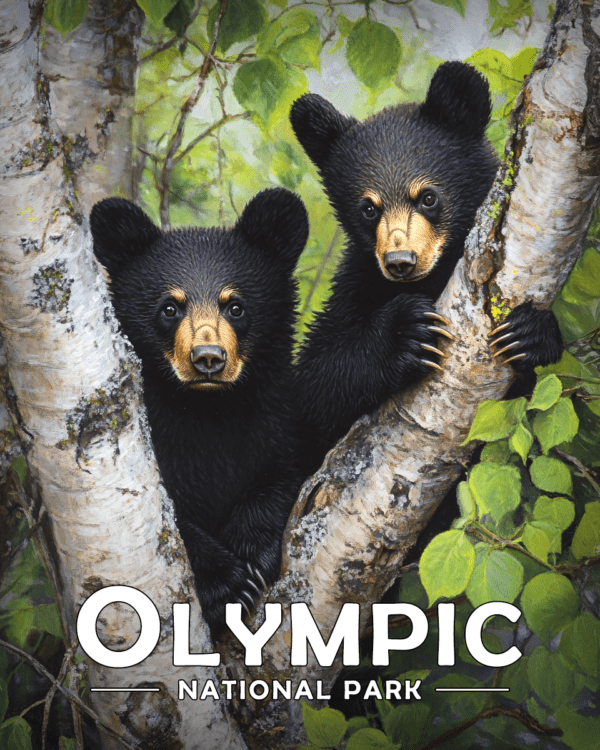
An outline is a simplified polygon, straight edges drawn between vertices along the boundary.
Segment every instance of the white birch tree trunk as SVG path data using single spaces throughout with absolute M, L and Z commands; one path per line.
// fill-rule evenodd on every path
M 0 144 L 3 162 L 1 187 L 2 233 L 0 276 L 0 309 L 9 373 L 19 415 L 19 434 L 51 524 L 70 623 L 87 597 L 99 588 L 122 583 L 142 591 L 155 603 L 162 620 L 160 644 L 142 664 L 122 670 L 108 669 L 89 659 L 89 685 L 96 687 L 158 686 L 161 693 L 93 693 L 93 705 L 102 722 L 135 746 L 150 739 L 181 748 L 241 748 L 245 746 L 222 701 L 177 701 L 178 677 L 192 678 L 193 671 L 172 666 L 172 603 L 192 602 L 191 649 L 211 652 L 208 630 L 202 621 L 188 562 L 174 523 L 173 507 L 159 481 L 142 403 L 139 365 L 117 330 L 103 275 L 94 259 L 87 220 L 90 207 L 97 200 L 119 190 L 127 193 L 131 169 L 131 123 L 136 58 L 134 45 L 141 26 L 141 13 L 135 8 L 124 18 L 114 17 L 114 3 L 92 2 L 86 20 L 67 42 L 50 29 L 40 45 L 41 2 L 1 0 L 0 26 L 5 32 L 0 54 L 3 73 Z M 100 637 L 107 647 L 121 650 L 134 644 L 139 632 L 139 618 L 129 606 L 117 604 L 105 608 L 99 620 Z M 104 736 L 105 748 L 121 746 Z M 213 670 L 203 670 L 197 677 L 215 676 Z
M 244 747 L 242 735 L 220 701 L 177 701 L 177 679 L 217 679 L 215 670 L 172 667 L 172 602 L 192 602 L 192 651 L 211 651 L 186 557 L 174 525 L 172 506 L 159 483 L 141 403 L 139 370 L 129 348 L 118 333 L 102 274 L 93 259 L 86 216 L 92 203 L 109 194 L 130 192 L 131 158 L 130 122 L 139 16 L 133 9 L 126 18 L 108 21 L 107 6 L 98 0 L 69 43 L 49 31 L 40 50 L 41 2 L 0 0 L 0 25 L 4 32 L 0 55 L 3 73 L 0 143 L 3 161 L 1 193 L 0 318 L 18 413 L 18 431 L 52 528 L 71 625 L 83 601 L 98 588 L 121 583 L 140 589 L 156 603 L 163 625 L 159 647 L 140 665 L 119 671 L 88 662 L 92 686 L 160 685 L 161 694 L 95 694 L 94 706 L 102 721 L 136 747 L 151 738 L 171 747 L 215 749 Z M 282 577 L 264 599 L 282 602 L 287 617 L 265 650 L 265 664 L 260 671 L 246 668 L 231 640 L 221 646 L 225 672 L 236 678 L 284 679 L 290 677 L 332 682 L 341 665 L 323 670 L 314 663 L 294 672 L 289 665 L 289 603 L 306 601 L 326 638 L 344 601 L 360 602 L 364 627 L 371 607 L 393 581 L 406 553 L 469 458 L 470 448 L 460 447 L 480 400 L 501 397 L 512 379 L 511 371 L 491 358 L 486 337 L 491 325 L 487 309 L 490 290 L 513 307 L 526 299 L 547 307 L 561 287 L 580 252 L 599 189 L 598 145 L 600 133 L 598 109 L 600 1 L 561 0 L 545 49 L 518 103 L 510 161 L 515 169 L 511 187 L 505 188 L 502 173 L 468 240 L 466 254 L 437 306 L 461 338 L 451 346 L 444 370 L 360 420 L 328 456 L 321 470 L 306 484 L 288 526 Z M 298 704 L 236 705 L 236 717 L 249 744 L 273 748 L 302 738 Z M 138 636 L 138 619 L 129 608 L 117 605 L 103 611 L 101 639 L 111 648 L 128 648 Z M 105 737 L 105 747 L 118 746 Z

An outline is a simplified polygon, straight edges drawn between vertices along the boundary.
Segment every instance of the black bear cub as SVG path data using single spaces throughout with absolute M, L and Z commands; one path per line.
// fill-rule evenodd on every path
M 123 199 L 111 198 L 94 205 L 90 219 L 95 255 L 109 273 L 111 297 L 118 320 L 142 362 L 144 394 L 156 457 L 167 491 L 174 502 L 178 526 L 189 555 L 204 616 L 214 636 L 223 625 L 225 603 L 240 601 L 247 610 L 259 588 L 276 580 L 279 572 L 281 536 L 301 479 L 296 468 L 296 419 L 292 394 L 292 353 L 297 294 L 293 271 L 308 236 L 308 219 L 302 201 L 285 189 L 262 191 L 249 202 L 233 229 L 180 229 L 162 233 L 139 207 Z
M 361 122 L 340 113 L 321 96 L 308 94 L 295 101 L 289 118 L 300 144 L 319 170 L 327 194 L 348 240 L 341 264 L 333 279 L 332 296 L 310 329 L 299 356 L 297 375 L 305 422 L 306 470 L 314 473 L 325 454 L 357 418 L 440 366 L 439 335 L 452 336 L 432 306 L 446 285 L 459 258 L 476 213 L 493 183 L 499 162 L 484 133 L 492 112 L 488 83 L 474 68 L 456 61 L 441 65 L 432 78 L 424 104 L 401 105 L 385 109 Z M 501 333 L 507 360 L 519 371 L 559 360 L 562 349 L 561 335 L 552 313 L 523 305 L 514 310 Z

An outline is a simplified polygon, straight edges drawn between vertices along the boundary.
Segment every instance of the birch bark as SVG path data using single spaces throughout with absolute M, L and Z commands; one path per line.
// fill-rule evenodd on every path
M 70 624 L 85 599 L 99 588 L 122 583 L 143 591 L 155 604 L 162 620 L 162 636 L 153 654 L 138 665 L 122 670 L 110 669 L 88 659 L 91 687 L 160 686 L 160 693 L 92 693 L 94 707 L 102 722 L 135 747 L 153 740 L 166 747 L 239 749 L 246 746 L 221 701 L 177 701 L 178 677 L 194 678 L 193 669 L 172 666 L 172 602 L 189 601 L 192 605 L 191 649 L 211 652 L 208 630 L 202 621 L 187 559 L 174 523 L 173 507 L 158 478 L 142 402 L 138 362 L 118 332 L 102 273 L 93 258 L 87 218 L 92 203 L 112 192 L 129 193 L 131 173 L 131 131 L 136 58 L 135 44 L 143 20 L 137 7 L 123 14 L 115 2 L 91 2 L 86 21 L 66 41 L 50 28 L 40 40 L 42 2 L 1 0 L 0 26 L 4 31 L 0 53 L 3 72 L 0 143 L 3 162 L 1 187 L 2 225 L 0 272 L 0 314 L 10 380 L 16 399 L 18 433 L 51 526 Z M 103 644 L 116 650 L 131 647 L 139 635 L 139 617 L 128 605 L 114 603 L 101 612 L 98 629 Z M 120 747 L 119 743 L 104 735 L 104 748 Z M 203 670 L 197 677 L 215 677 L 214 670 Z

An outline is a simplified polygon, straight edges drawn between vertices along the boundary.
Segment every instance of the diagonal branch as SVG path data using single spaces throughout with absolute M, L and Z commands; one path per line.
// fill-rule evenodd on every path
M 217 43 L 221 21 L 227 6 L 227 0 L 220 0 L 220 10 L 215 25 L 209 49 L 206 54 L 193 90 L 182 106 L 180 115 L 175 132 L 171 140 L 160 176 L 160 215 L 162 228 L 166 231 L 170 229 L 169 204 L 169 187 L 172 171 L 177 162 L 175 156 L 181 144 L 185 127 L 187 120 L 203 91 L 209 74 L 214 64 L 214 54 Z

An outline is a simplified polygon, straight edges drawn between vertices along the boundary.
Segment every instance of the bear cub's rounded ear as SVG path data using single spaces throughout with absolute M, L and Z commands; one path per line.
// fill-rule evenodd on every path
M 431 81 L 426 98 L 420 109 L 422 115 L 442 126 L 457 131 L 466 137 L 482 138 L 491 116 L 491 100 L 488 82 L 475 68 L 465 63 L 453 61 L 444 63 L 438 67 Z
M 119 198 L 109 198 L 95 204 L 90 214 L 90 226 L 93 238 L 95 256 L 111 275 L 138 255 L 142 254 L 146 249 L 162 236 L 162 232 L 139 207 L 127 200 Z
M 354 118 L 342 114 L 327 100 L 316 94 L 306 94 L 295 101 L 290 112 L 290 121 L 296 137 L 313 163 L 319 168 L 327 157 L 336 140 L 353 125 L 357 122 Z
M 274 260 L 279 260 L 287 274 L 292 272 L 308 238 L 309 228 L 307 212 L 301 199 L 285 188 L 275 188 L 261 191 L 249 201 L 234 228 L 248 243 L 257 247 Z

